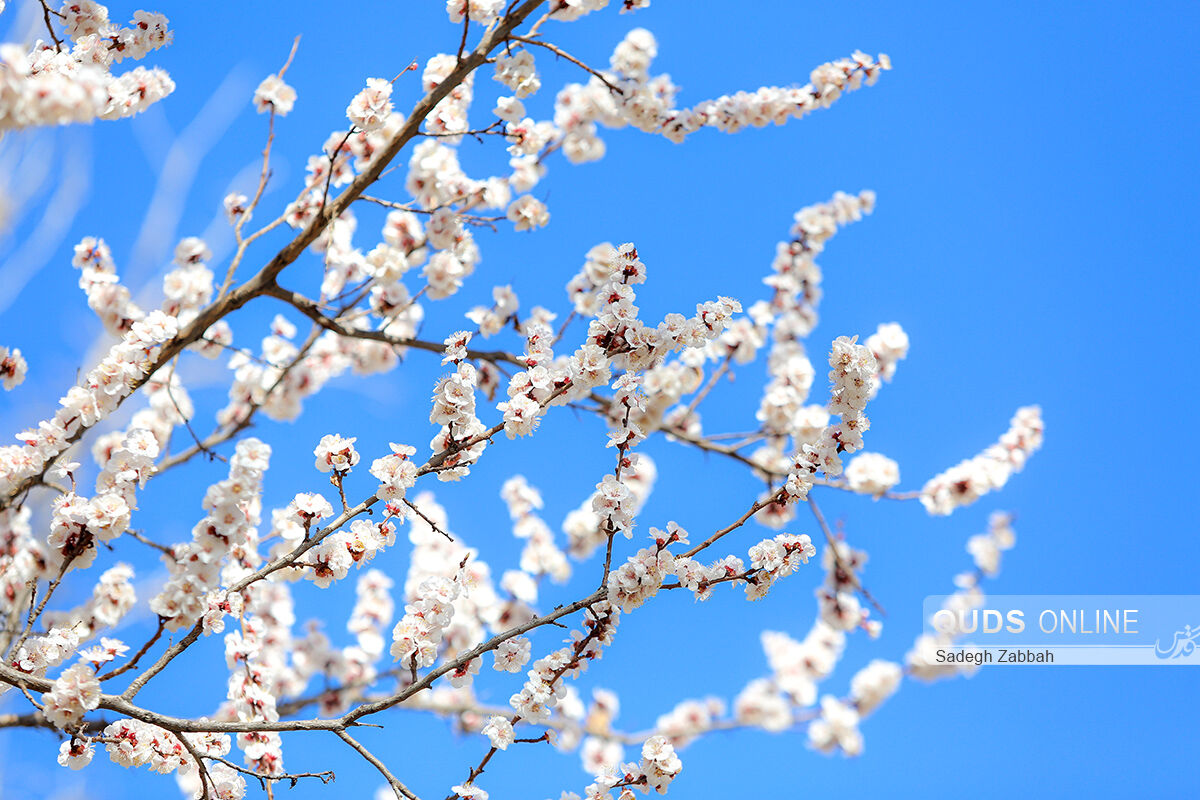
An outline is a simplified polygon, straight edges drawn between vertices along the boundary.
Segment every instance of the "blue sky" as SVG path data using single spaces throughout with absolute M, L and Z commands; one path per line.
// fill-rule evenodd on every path
M 1188 72 L 1200 14 L 1192 3 L 857 3 L 851 8 L 767 0 L 749 5 L 658 1 L 633 17 L 609 11 L 547 31 L 570 52 L 600 65 L 629 28 L 647 26 L 660 42 L 656 66 L 682 86 L 681 104 L 766 84 L 804 83 L 812 66 L 858 49 L 890 53 L 896 68 L 871 87 L 797 123 L 728 136 L 705 130 L 680 147 L 630 131 L 606 132 L 606 160 L 577 168 L 557 160 L 536 192 L 552 210 L 551 226 L 535 235 L 481 234 L 482 265 L 465 293 L 432 311 L 427 331 L 446 331 L 495 284 L 511 282 L 526 306 L 565 307 L 562 287 L 597 241 L 635 241 L 650 273 L 638 303 L 650 320 L 724 293 L 752 302 L 795 210 L 839 191 L 877 190 L 877 213 L 838 235 L 822 256 L 826 294 L 814 343 L 898 320 L 913 340 L 909 357 L 872 407 L 868 448 L 898 459 L 908 489 L 996 440 L 1018 405 L 1043 405 L 1047 444 L 1004 491 L 942 520 L 919 508 L 838 495 L 822 498 L 824 508 L 871 557 L 864 580 L 889 611 L 880 641 L 856 637 L 827 690 L 841 692 L 856 668 L 876 657 L 900 659 L 919 630 L 922 598 L 951 590 L 950 577 L 969 563 L 962 546 L 996 508 L 1016 512 L 1018 541 L 989 590 L 1003 594 L 1183 594 L 1196 592 L 1195 482 L 1200 439 L 1188 400 L 1200 387 L 1194 366 L 1197 288 L 1194 209 L 1198 89 Z M 179 84 L 173 96 L 136 121 L 37 135 L 52 146 L 83 205 L 42 270 L 18 246 L 38 225 L 46 197 L 34 197 L 14 238 L 0 244 L 0 343 L 20 346 L 31 359 L 28 384 L 0 399 L 0 424 L 13 432 L 41 417 L 102 332 L 75 286 L 68 248 L 84 234 L 105 236 L 127 281 L 152 293 L 176 239 L 208 230 L 231 183 L 248 189 L 266 125 L 247 102 L 257 80 L 278 68 L 298 32 L 304 37 L 288 77 L 300 100 L 278 129 L 277 208 L 293 192 L 305 159 L 343 119 L 345 105 L 367 76 L 392 76 L 410 61 L 458 46 L 439 0 L 398 3 L 287 3 L 285 15 L 267 4 L 160 4 L 176 32 L 175 45 L 152 56 Z M 722 733 L 688 747 L 673 795 L 701 799 L 765 793 L 926 795 L 931 789 L 1002 798 L 1013 794 L 1194 797 L 1198 682 L 1187 668 L 1081 667 L 997 670 L 931 686 L 909 683 L 863 726 L 867 752 L 853 761 L 810 753 L 801 734 Z M 684 697 L 733 694 L 767 669 L 756 638 L 763 627 L 802 636 L 811 622 L 818 570 L 806 570 L 751 607 L 732 591 L 699 608 L 676 596 L 626 617 L 613 649 L 578 684 L 622 691 L 621 725 L 640 730 Z M 545 517 L 554 528 L 610 466 L 601 425 L 562 412 L 547 421 L 540 436 L 491 451 L 468 483 L 435 487 L 455 530 L 499 570 L 516 562 L 498 484 L 519 470 L 548 497 Z M 311 448 L 323 432 L 425 444 L 431 434 L 425 406 L 437 369 L 414 355 L 410 369 L 371 381 L 336 380 L 295 425 L 264 424 L 259 435 L 278 446 L 267 480 L 268 505 L 324 483 L 311 467 Z M 676 521 L 695 533 L 736 518 L 756 494 L 752 478 L 731 466 L 656 439 L 646 445 L 661 473 L 642 525 Z M 0 736 L 0 767 L 10 796 L 117 798 L 136 791 L 171 797 L 168 779 L 95 763 L 78 775 L 53 766 L 54 738 L 36 733 Z M 443 723 L 402 713 L 363 737 L 423 797 L 443 797 L 483 752 L 482 739 L 455 737 Z M 543 798 L 587 784 L 576 757 L 527 750 L 498 757 L 480 782 L 497 797 Z M 219 462 L 154 481 L 137 524 L 165 542 L 183 539 L 199 514 L 204 485 L 224 475 Z M 181 713 L 205 714 L 223 696 L 224 670 L 211 642 L 140 696 Z M 291 735 L 288 765 L 338 770 L 337 793 L 365 798 L 380 781 L 330 736 Z M 759 363 L 705 404 L 707 430 L 741 430 L 751 420 L 763 374 Z M 204 428 L 223 398 L 221 366 L 195 364 L 189 378 Z M 353 598 L 349 584 L 339 593 L 298 592 L 301 615 L 322 611 L 336 637 Z M 263 299 L 234 327 L 251 341 L 280 306 Z M 466 171 L 477 175 L 496 163 L 493 144 L 462 147 Z M 549 90 L 578 76 L 538 54 Z M 312 287 L 318 263 L 304 258 L 289 271 L 295 287 Z M 336 789 L 304 784 L 281 797 L 326 797 Z M 157 188 L 161 215 L 143 223 L 164 164 L 171 178 Z M 407 555 L 398 546 L 381 564 L 399 576 Z M 517 687 L 495 681 L 480 688 L 501 700 Z M 138 554 L 139 576 L 151 578 L 156 564 Z M 269 259 L 274 238 L 253 253 L 251 264 Z M 552 95 L 546 90 L 530 111 L 546 115 Z M 750 530 L 735 543 L 740 552 L 759 538 Z M 146 621 L 121 633 L 139 642 Z M 213 124 L 191 125 L 205 107 Z M 116 18 L 136 9 L 112 3 Z M 414 81 L 397 98 L 412 102 Z

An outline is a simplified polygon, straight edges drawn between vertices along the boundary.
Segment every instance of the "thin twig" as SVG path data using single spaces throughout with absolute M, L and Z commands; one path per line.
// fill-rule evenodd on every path
M 388 782 L 398 798 L 405 798 L 409 800 L 419 800 L 419 798 L 391 773 L 384 763 L 375 756 L 365 747 L 344 730 L 334 730 L 335 734 L 349 745 L 382 774 Z
M 407 506 L 424 521 L 435 531 L 441 534 L 449 541 L 454 541 L 453 537 L 422 511 L 416 505 L 406 498 L 402 502 Z
M 463 26 L 462 35 L 456 58 L 456 63 L 461 63 L 464 50 L 466 46 L 469 31 L 470 17 L 470 8 L 471 4 L 470 0 L 462 0 L 463 10 Z
M 720 379 L 728 370 L 733 356 L 732 350 L 725 358 L 717 369 L 713 372 L 705 386 L 693 397 L 687 408 L 683 416 L 684 420 L 691 417 L 693 413 L 699 405 L 712 390 Z
M 510 36 L 512 40 L 528 45 L 532 45 L 544 48 L 558 56 L 578 66 L 604 83 L 610 91 L 619 95 L 624 95 L 623 89 L 613 83 L 603 74 L 553 44 L 525 36 Z
M 256 778 L 265 791 L 271 782 L 280 781 L 289 781 L 293 789 L 301 778 L 319 778 L 323 784 L 327 784 L 332 782 L 337 778 L 332 769 L 320 772 L 284 773 L 272 775 L 264 775 L 255 771 L 248 769 L 220 756 L 204 755 L 203 758 L 219 762 L 240 773 Z
M 118 668 L 116 668 L 105 674 L 98 677 L 97 680 L 101 682 L 109 680 L 131 670 L 136 668 L 140 660 L 158 640 L 162 635 L 165 629 L 166 623 L 166 618 L 159 617 L 156 631 L 153 635 L 135 654 L 130 661 Z
M 174 550 L 167 546 L 155 542 L 147 537 L 139 531 L 132 529 L 128 529 L 124 534 L 162 553 L 167 556 L 174 558 L 175 554 Z
M 194 747 L 182 733 L 174 733 L 175 737 L 181 742 L 183 746 L 192 757 L 199 771 L 199 776 L 201 780 L 201 796 L 202 800 L 208 800 L 212 796 L 209 789 L 210 784 L 215 790 L 215 785 L 200 755 Z
M 840 556 L 838 543 L 818 506 L 813 498 L 809 495 L 807 502 L 819 526 L 824 534 L 834 560 L 834 565 L 839 574 L 844 575 L 850 584 L 854 586 L 872 605 L 882 616 L 886 616 L 886 612 L 865 587 L 851 569 L 846 567 Z
M 58 12 L 54 12 L 45 0 L 40 0 L 43 11 L 43 16 L 46 28 L 55 44 L 57 50 L 63 50 L 63 41 L 59 38 L 54 29 L 51 18 L 52 13 L 58 15 Z

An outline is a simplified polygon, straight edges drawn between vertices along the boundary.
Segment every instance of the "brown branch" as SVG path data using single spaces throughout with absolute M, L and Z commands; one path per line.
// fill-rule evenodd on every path
M 459 204 L 472 199 L 472 195 L 467 194 L 428 208 L 421 207 L 413 201 L 403 203 L 366 195 L 359 196 L 358 200 L 373 203 L 385 207 L 422 215 L 431 215 L 444 208 L 451 208 Z M 460 209 L 455 209 L 455 215 L 464 221 L 477 226 L 482 226 L 486 225 L 495 229 L 493 223 L 507 219 L 506 215 L 482 215 L 469 213 Z M 416 295 L 414 299 L 422 294 L 424 290 Z M 463 135 L 461 134 L 447 134 L 451 135 Z
M 59 729 L 39 712 L 23 714 L 0 714 L 0 729 L 21 727 L 28 728 L 40 728 L 54 731 L 60 733 Z M 77 732 L 82 733 L 97 733 L 101 731 L 110 723 L 106 720 L 101 719 L 83 722 Z
M 460 131 L 434 132 L 419 132 L 417 136 L 436 138 L 448 138 L 464 136 L 471 136 L 477 140 L 482 141 L 481 137 L 485 135 L 490 135 L 503 136 L 508 135 L 502 130 L 497 129 L 504 122 L 498 119 L 484 128 Z
M 235 238 L 238 248 L 228 267 L 226 276 L 218 293 L 218 299 L 226 294 L 247 248 L 250 243 L 282 221 L 285 217 L 281 216 L 271 224 L 245 239 L 243 235 L 244 227 L 261 200 L 270 176 L 270 156 L 274 137 L 276 113 L 273 102 L 269 111 L 268 136 L 262 155 L 262 166 L 255 194 L 234 225 Z M 297 34 L 285 63 L 278 73 L 278 78 L 282 80 L 293 60 L 301 37 Z

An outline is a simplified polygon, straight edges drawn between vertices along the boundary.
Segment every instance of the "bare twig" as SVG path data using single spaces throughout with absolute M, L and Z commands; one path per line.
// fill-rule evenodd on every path
M 204 755 L 203 757 L 223 764 L 238 772 L 257 779 L 265 792 L 270 783 L 280 781 L 290 781 L 290 788 L 294 788 L 301 778 L 319 778 L 323 785 L 333 782 L 337 777 L 332 770 L 318 772 L 284 773 L 269 775 L 264 775 L 255 771 L 248 769 L 220 756 Z
M 58 12 L 53 11 L 45 0 L 39 0 L 43 10 L 43 17 L 46 28 L 57 49 L 61 51 L 63 48 L 63 43 L 54 29 L 51 18 L 51 14 L 59 15 Z
M 408 507 L 418 516 L 423 520 L 435 531 L 441 534 L 449 541 L 454 541 L 453 537 L 430 518 L 417 506 L 406 498 L 402 501 Z
M 337 319 L 329 317 L 321 312 L 316 302 L 296 292 L 274 285 L 267 289 L 266 294 L 286 302 L 322 327 L 342 336 L 384 342 L 396 346 L 424 350 L 441 354 L 445 352 L 445 344 L 404 337 L 398 337 L 381 331 L 358 329 L 345 326 Z M 467 349 L 467 357 L 474 360 L 497 361 L 509 363 L 520 366 L 525 366 L 516 355 L 502 351 L 484 351 Z
M 619 95 L 624 95 L 624 91 L 618 86 L 610 81 L 608 77 L 553 44 L 532 38 L 532 33 L 528 36 L 510 36 L 512 40 L 528 45 L 538 46 L 546 49 L 558 56 L 578 66 L 599 79 L 612 92 Z
M 404 798 L 408 800 L 419 800 L 419 798 L 391 773 L 384 763 L 375 756 L 364 746 L 343 730 L 335 730 L 335 734 L 349 745 L 382 774 L 388 782 L 398 798 Z
M 135 654 L 130 661 L 118 668 L 114 669 L 107 673 L 98 677 L 97 680 L 101 682 L 109 680 L 131 670 L 136 668 L 140 660 L 158 640 L 162 635 L 165 629 L 166 621 L 163 617 L 159 617 L 156 631 L 152 636 Z
M 156 550 L 165 555 L 173 558 L 175 554 L 171 548 L 153 541 L 140 532 L 134 529 L 129 529 L 124 534 Z
M 175 733 L 176 737 L 187 751 L 194 761 L 199 772 L 199 776 L 201 781 L 201 796 L 202 800 L 209 800 L 212 796 L 210 789 L 210 785 L 215 789 L 215 785 L 205 765 L 201 756 L 187 738 L 182 733 Z
M 462 4 L 463 6 L 463 27 L 461 40 L 458 49 L 456 59 L 457 63 L 461 63 L 463 53 L 465 49 L 469 33 L 470 15 L 470 8 L 471 4 L 469 0 L 464 0 Z
M 886 612 L 861 582 L 857 575 L 843 563 L 839 552 L 838 543 L 814 499 L 810 495 L 807 499 L 808 505 L 820 527 L 823 532 L 835 563 L 835 569 L 865 597 L 882 616 L 886 616 Z

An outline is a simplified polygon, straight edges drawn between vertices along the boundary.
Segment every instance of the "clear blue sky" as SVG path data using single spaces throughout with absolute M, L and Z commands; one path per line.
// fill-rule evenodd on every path
M 896 67 L 878 83 L 796 124 L 728 136 L 706 130 L 679 146 L 630 131 L 607 132 L 608 157 L 578 168 L 557 160 L 537 193 L 551 205 L 551 226 L 535 235 L 481 234 L 484 261 L 466 293 L 433 312 L 428 331 L 453 330 L 454 318 L 496 284 L 511 282 L 525 304 L 563 309 L 563 285 L 597 241 L 636 242 L 651 276 L 639 297 L 649 319 L 723 293 L 752 301 L 796 209 L 842 190 L 877 190 L 876 215 L 838 235 L 823 256 L 826 296 L 815 342 L 899 320 L 912 338 L 911 355 L 872 408 L 869 448 L 898 459 L 907 488 L 994 442 L 1020 404 L 1043 405 L 1047 445 L 1004 491 L 946 519 L 930 519 L 920 508 L 831 495 L 823 505 L 872 556 L 865 579 L 890 612 L 880 641 L 854 636 L 842 666 L 824 688 L 836 692 L 872 657 L 900 659 L 919 630 L 922 598 L 951 590 L 950 578 L 969 563 L 963 545 L 996 507 L 1017 512 L 1018 542 L 990 590 L 1005 594 L 1176 594 L 1197 592 L 1195 490 L 1199 431 L 1188 398 L 1195 396 L 1197 112 L 1200 90 L 1191 76 L 1200 13 L 1194 3 L 858 3 L 848 6 L 767 0 L 751 4 L 658 1 L 633 17 L 607 11 L 575 24 L 549 26 L 555 40 L 587 61 L 602 63 L 627 29 L 644 25 L 659 38 L 658 70 L 683 86 L 682 103 L 767 84 L 804 83 L 812 66 L 858 49 L 890 53 Z M 22 390 L 0 398 L 0 423 L 12 432 L 36 420 L 72 380 L 80 355 L 102 333 L 74 285 L 68 246 L 85 234 L 103 235 L 132 285 L 152 285 L 177 237 L 203 234 L 236 172 L 254 166 L 266 126 L 247 101 L 256 81 L 279 66 L 296 34 L 305 36 L 288 79 L 300 92 L 296 110 L 278 127 L 278 207 L 294 190 L 306 156 L 344 122 L 343 108 L 367 76 L 392 76 L 410 61 L 458 46 L 440 0 L 402 3 L 166 4 L 176 44 L 150 58 L 171 71 L 179 90 L 142 119 L 49 135 L 58 152 L 90 153 L 90 190 L 58 253 L 17 292 L 11 242 L 0 245 L 1 343 L 20 346 L 30 357 L 31 377 Z M 684 771 L 671 793 L 680 797 L 884 795 L 1183 797 L 1196 795 L 1198 674 L 1186 668 L 1082 667 L 997 670 L 931 686 L 909 683 L 863 726 L 867 752 L 853 761 L 808 752 L 802 734 L 722 733 L 683 750 Z M 578 684 L 621 689 L 623 727 L 643 728 L 685 696 L 736 694 L 748 679 L 767 672 L 756 637 L 764 627 L 802 636 L 811 622 L 818 571 L 809 568 L 751 607 L 731 592 L 697 609 L 676 596 L 625 618 L 613 649 Z M 534 439 L 496 448 L 466 484 L 436 486 L 457 531 L 500 571 L 516 561 L 498 483 L 517 469 L 549 497 L 545 517 L 555 529 L 610 464 L 600 425 L 559 411 Z M 278 446 L 267 484 L 269 506 L 323 482 L 310 466 L 314 440 L 333 429 L 366 442 L 429 441 L 426 400 L 437 369 L 414 355 L 411 370 L 371 381 L 339 380 L 292 426 L 265 424 L 260 435 Z M 695 532 L 736 517 L 756 493 L 749 475 L 657 439 L 647 444 L 662 473 L 641 524 L 676 521 Z M 110 767 L 101 754 L 83 774 L 57 769 L 52 735 L 0 735 L 0 770 L 11 798 L 174 796 L 167 778 Z M 424 798 L 441 798 L 483 751 L 482 739 L 454 737 L 443 723 L 397 714 L 363 738 Z M 588 783 L 576 756 L 506 752 L 480 781 L 495 797 L 543 799 Z M 153 483 L 136 524 L 165 541 L 182 540 L 200 513 L 201 485 L 223 477 L 223 464 L 204 464 Z M 287 765 L 338 770 L 336 788 L 304 784 L 280 797 L 367 797 L 381 781 L 330 737 L 315 733 L 288 736 Z M 223 695 L 224 669 L 211 643 L 140 697 L 180 713 L 205 714 Z M 229 125 L 197 129 L 177 161 L 196 175 L 160 189 L 167 213 L 138 235 L 171 139 L 208 103 Z M 708 430 L 745 429 L 762 382 L 759 364 L 706 406 Z M 200 365 L 190 374 L 203 430 L 223 400 L 222 368 Z M 353 593 L 349 582 L 337 595 L 298 591 L 301 615 L 334 609 L 328 631 L 337 638 Z M 530 110 L 546 115 L 554 87 L 577 76 L 538 53 L 548 88 Z M 248 311 L 244 341 L 280 308 L 267 299 Z M 304 259 L 290 270 L 297 286 L 313 284 L 318 264 Z M 467 143 L 463 162 L 476 175 L 491 161 Z M 406 557 L 400 546 L 381 563 L 401 575 Z M 516 686 L 491 681 L 480 689 L 503 700 Z M 139 559 L 139 575 L 153 576 L 153 560 Z M 121 633 L 140 642 L 146 622 Z M 136 7 L 113 3 L 122 19 Z

